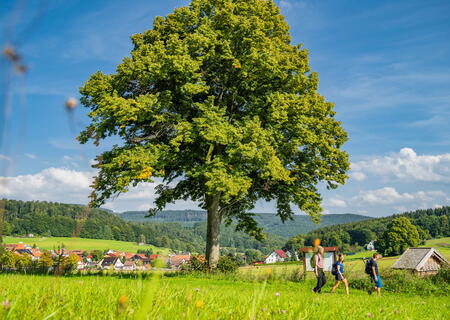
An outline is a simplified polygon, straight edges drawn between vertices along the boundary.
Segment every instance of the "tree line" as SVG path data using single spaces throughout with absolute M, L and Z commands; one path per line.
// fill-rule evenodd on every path
M 203 252 L 205 248 L 206 234 L 206 222 L 199 222 L 189 226 L 185 226 L 178 223 L 134 222 L 127 222 L 109 211 L 100 209 L 91 209 L 86 218 L 82 215 L 86 208 L 82 205 L 37 201 L 5 200 L 5 214 L 4 235 L 20 235 L 33 234 L 37 236 L 49 236 L 68 237 L 73 236 L 79 225 L 79 237 L 85 238 L 128 241 L 146 243 L 161 247 L 166 247 L 177 251 L 194 252 Z M 279 248 L 286 242 L 286 238 L 270 234 L 261 242 L 242 232 L 236 232 L 234 227 L 222 225 L 221 245 L 226 253 L 239 251 L 244 252 L 249 249 L 257 250 L 265 254 L 274 249 Z
M 375 243 L 376 249 L 388 255 L 393 255 L 402 253 L 402 243 L 410 244 L 412 246 L 431 238 L 450 237 L 450 206 L 440 208 L 419 210 L 397 214 L 387 217 L 373 219 L 326 227 L 317 229 L 310 232 L 305 235 L 299 234 L 291 238 L 285 245 L 285 249 L 297 248 L 304 245 L 308 246 L 312 245 L 314 239 L 320 238 L 323 246 L 338 246 L 345 252 L 356 249 L 367 244 L 373 240 L 377 240 Z

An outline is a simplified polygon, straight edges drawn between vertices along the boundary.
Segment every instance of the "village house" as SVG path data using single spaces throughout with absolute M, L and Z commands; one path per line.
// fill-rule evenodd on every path
M 282 250 L 275 250 L 270 254 L 268 255 L 264 261 L 264 263 L 268 264 L 272 263 L 281 262 L 287 261 L 288 257 L 287 253 Z
M 31 253 L 32 261 L 39 260 L 41 258 L 42 254 L 42 253 L 39 249 L 35 248 L 30 248 L 32 249 L 29 249 Z
M 124 265 L 119 257 L 109 256 L 105 257 L 98 263 L 98 265 L 99 267 L 104 270 L 108 270 L 108 269 L 112 268 L 115 270 L 120 270 L 123 268 L 123 264 Z
M 370 241 L 368 244 L 365 245 L 366 250 L 371 251 L 375 251 L 375 240 Z
M 124 271 L 135 271 L 137 270 L 137 266 L 135 262 L 134 261 L 126 260 L 122 267 L 123 272 Z
M 401 269 L 408 270 L 415 274 L 419 276 L 431 275 L 435 274 L 444 266 L 450 264 L 440 252 L 433 248 L 419 248 L 411 247 L 406 250 L 400 257 L 392 266 L 393 269 Z
M 21 243 L 17 243 L 19 244 L 7 244 L 5 245 L 5 249 L 12 252 L 18 250 L 22 250 L 26 249 L 26 248 L 25 244 Z
M 168 261 L 168 266 L 172 267 L 173 268 L 179 268 L 181 265 L 186 263 L 190 261 L 191 259 L 191 255 L 190 253 L 186 255 L 170 255 Z
M 151 254 L 149 257 L 150 260 L 154 260 L 162 256 L 158 254 Z

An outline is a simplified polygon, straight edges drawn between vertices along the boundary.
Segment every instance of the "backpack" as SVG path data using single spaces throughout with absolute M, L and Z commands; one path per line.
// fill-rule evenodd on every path
M 365 273 L 369 275 L 372 275 L 372 264 L 371 260 L 367 260 L 365 264 Z
M 336 276 L 337 274 L 338 276 L 338 262 L 337 262 L 333 264 L 332 267 L 331 274 Z
M 310 264 L 312 268 L 315 268 L 315 257 L 317 253 L 313 253 L 313 254 L 310 259 Z

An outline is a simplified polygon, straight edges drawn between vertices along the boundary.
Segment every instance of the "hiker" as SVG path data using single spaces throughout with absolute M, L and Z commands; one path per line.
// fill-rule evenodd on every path
M 338 261 L 334 263 L 332 269 L 332 273 L 335 277 L 336 282 L 334 286 L 332 287 L 331 292 L 332 293 L 336 292 L 335 291 L 339 286 L 341 282 L 343 282 L 345 287 L 346 294 L 348 295 L 349 293 L 348 281 L 347 280 L 344 276 L 344 266 L 343 264 L 344 260 L 344 256 L 342 253 L 338 255 Z
M 323 270 L 324 266 L 324 248 L 320 246 L 317 253 L 315 254 L 314 259 L 314 273 L 317 279 L 317 283 L 316 287 L 311 290 L 315 293 L 321 293 L 321 288 L 325 285 L 326 281 L 326 278 Z
M 375 282 L 374 283 L 374 287 L 370 288 L 368 292 L 370 296 L 374 291 L 377 291 L 378 296 L 381 296 L 382 281 L 380 276 L 379 273 L 377 261 L 381 258 L 381 255 L 377 253 L 374 253 L 372 259 L 366 262 L 366 273 L 371 277 L 371 281 Z

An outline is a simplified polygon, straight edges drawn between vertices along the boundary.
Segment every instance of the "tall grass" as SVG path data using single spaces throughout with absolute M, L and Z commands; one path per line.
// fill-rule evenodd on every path
M 309 290 L 313 285 L 313 280 L 280 283 L 276 282 L 250 282 L 210 278 L 202 279 L 188 276 L 171 278 L 162 277 L 158 275 L 148 279 L 121 279 L 114 277 L 86 277 L 72 278 L 44 276 L 0 275 L 0 318 L 5 319 L 172 319 L 365 319 L 369 318 L 384 319 L 447 319 L 449 307 L 449 296 L 424 296 L 387 293 L 380 298 L 371 296 L 361 290 L 351 290 L 351 295 L 347 297 L 340 288 L 336 294 L 315 295 Z

